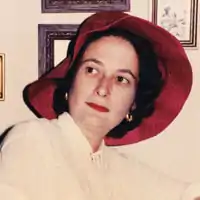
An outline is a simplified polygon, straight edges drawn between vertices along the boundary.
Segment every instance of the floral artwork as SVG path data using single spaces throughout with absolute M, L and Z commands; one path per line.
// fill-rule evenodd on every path
M 160 25 L 175 36 L 179 39 L 183 39 L 186 38 L 187 18 L 187 10 L 183 10 L 181 14 L 180 14 L 173 10 L 173 9 L 170 5 L 167 5 L 163 8 L 163 12 L 160 19 Z
M 151 9 L 151 16 L 153 23 L 154 23 L 160 26 L 169 32 L 173 35 L 186 47 L 196 47 L 197 45 L 197 18 L 198 0 L 152 0 Z

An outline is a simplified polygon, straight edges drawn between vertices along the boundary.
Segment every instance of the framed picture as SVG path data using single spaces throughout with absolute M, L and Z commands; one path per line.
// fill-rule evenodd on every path
M 121 11 L 130 11 L 130 0 L 42 0 L 42 12 L 45 13 L 59 13 L 78 12 L 88 12 L 105 11 L 112 10 L 112 11 L 116 10 Z
M 3 101 L 5 98 L 5 54 L 0 53 L 0 101 Z
M 79 25 L 59 24 L 39 24 L 38 27 L 38 54 L 39 61 L 38 59 L 39 64 L 38 75 L 39 77 L 49 71 L 53 68 L 61 61 L 66 57 L 68 44 L 71 39 L 75 34 Z
M 151 0 L 151 18 L 152 22 L 162 27 L 168 31 L 173 35 L 181 42 L 184 47 L 197 47 L 197 32 L 198 10 L 198 0 Z

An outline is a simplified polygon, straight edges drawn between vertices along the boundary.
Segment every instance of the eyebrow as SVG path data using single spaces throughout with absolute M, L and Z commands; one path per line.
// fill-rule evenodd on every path
M 103 66 L 103 63 L 100 61 L 94 58 L 90 58 L 86 59 L 80 62 L 82 63 L 89 62 L 93 62 L 99 65 Z
M 81 60 L 81 64 L 85 63 L 86 62 L 93 62 L 99 65 L 104 66 L 102 62 L 94 58 L 90 58 L 86 59 L 82 61 Z M 123 73 L 127 73 L 129 74 L 134 78 L 132 79 L 138 80 L 138 78 L 130 71 L 132 70 L 126 69 L 119 69 L 118 71 Z
M 127 73 L 131 75 L 133 78 L 133 79 L 137 80 L 138 78 L 130 71 L 132 70 L 126 69 L 119 69 L 118 71 L 123 73 Z

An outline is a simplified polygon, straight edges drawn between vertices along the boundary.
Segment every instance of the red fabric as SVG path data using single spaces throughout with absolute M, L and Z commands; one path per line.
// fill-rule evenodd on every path
M 25 88 L 28 106 L 33 108 L 36 113 L 48 119 L 52 119 L 56 117 L 52 107 L 53 93 L 56 87 L 51 78 L 62 78 L 67 71 L 71 63 L 76 57 L 86 38 L 92 33 L 96 31 L 105 30 L 111 27 L 118 27 L 140 35 L 148 39 L 152 44 L 156 53 L 157 53 L 159 61 L 159 68 L 163 74 L 166 84 L 161 94 L 156 101 L 156 109 L 152 116 L 144 120 L 139 127 L 131 131 L 121 139 L 116 139 L 106 138 L 105 141 L 107 145 L 122 145 L 135 143 L 154 136 L 164 130 L 176 117 L 182 108 L 190 92 L 192 84 L 192 72 L 190 64 L 182 46 L 176 38 L 163 29 L 145 20 L 120 12 L 114 12 L 100 12 L 91 16 L 83 22 L 80 27 L 79 34 L 76 41 L 73 58 L 66 58 L 62 63 L 41 79 L 29 85 Z M 165 73 L 164 66 L 167 70 L 167 74 Z

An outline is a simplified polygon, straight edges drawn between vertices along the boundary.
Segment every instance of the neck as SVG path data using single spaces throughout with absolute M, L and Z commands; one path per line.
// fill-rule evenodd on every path
M 90 124 L 90 126 L 87 125 L 83 123 L 77 123 L 81 130 L 84 135 L 88 141 L 93 151 L 94 152 L 98 151 L 98 150 L 102 143 L 104 137 L 107 133 L 107 132 L 103 130 L 103 127 L 95 126 Z
M 97 152 L 99 149 L 102 143 L 103 139 L 104 138 L 98 138 L 90 137 L 90 135 L 89 135 L 84 132 L 83 133 L 84 135 L 88 141 L 92 149 L 93 153 Z
M 78 118 L 74 117 L 73 119 L 76 124 L 80 129 L 82 133 L 85 137 L 89 143 L 92 150 L 94 152 L 98 151 L 99 147 L 100 147 L 105 136 L 110 130 L 109 126 L 107 126 L 107 124 L 105 121 L 93 116 L 92 117 L 88 116 L 90 117 L 80 117 Z

